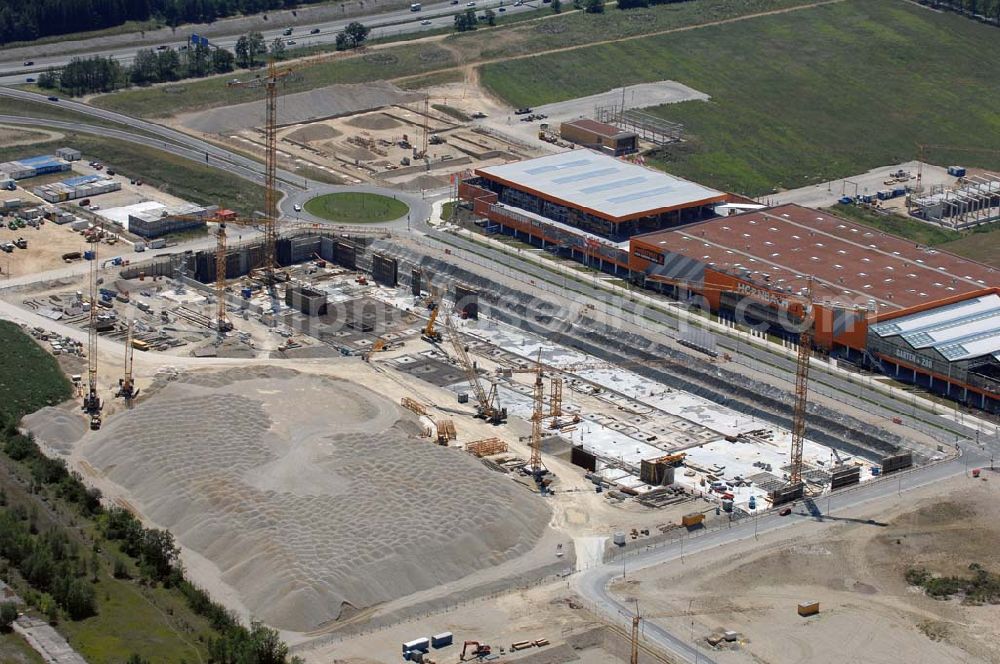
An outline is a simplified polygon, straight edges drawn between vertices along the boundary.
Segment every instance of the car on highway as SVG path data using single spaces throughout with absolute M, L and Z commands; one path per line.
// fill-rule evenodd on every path
M 424 20 L 420 22 L 420 25 L 424 26 L 428 26 L 432 24 L 432 21 L 430 20 Z
M 156 50 L 162 51 L 167 49 L 168 47 L 167 45 L 161 44 L 156 47 Z
M 450 4 L 452 5 L 456 5 L 459 4 L 459 0 L 451 0 Z
M 26 61 L 24 61 L 23 66 L 30 66 L 34 65 L 34 61 L 28 60 Z
M 59 100 L 59 98 L 55 96 L 51 96 L 47 97 L 48 100 L 54 102 L 58 102 Z
M 319 28 L 313 28 L 310 32 L 309 34 L 313 35 L 321 33 Z
M 499 7 L 497 11 L 500 12 L 506 12 L 506 8 L 502 6 L 500 7 Z
M 787 507 L 783 509 L 779 512 L 780 517 L 781 516 L 786 516 L 790 515 L 792 511 L 790 507 Z
M 294 204 L 293 206 L 293 210 L 296 212 L 301 212 L 302 210 L 302 206 L 299 204 Z
M 32 77 L 29 77 L 25 79 L 27 83 L 34 83 L 36 79 Z
M 286 45 L 291 46 L 295 45 L 297 41 L 293 40 L 287 40 L 286 43 Z
M 466 3 L 467 8 L 468 7 L 474 7 L 476 6 L 476 2 L 474 1 L 470 1 Z
M 515 0 L 514 5 L 515 7 L 523 6 L 523 0 Z

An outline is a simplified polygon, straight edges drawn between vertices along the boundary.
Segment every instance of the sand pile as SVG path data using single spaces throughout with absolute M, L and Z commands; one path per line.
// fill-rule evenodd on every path
M 334 128 L 324 124 L 314 124 L 305 126 L 295 130 L 284 137 L 295 142 L 306 143 L 336 138 L 341 136 L 341 132 Z
M 345 121 L 345 124 L 357 128 L 373 130 L 387 130 L 402 126 L 403 123 L 393 118 L 382 113 L 375 113 L 358 116 Z
M 153 522 L 172 531 L 180 543 L 209 559 L 252 614 L 279 628 L 302 631 L 373 605 L 445 583 L 527 552 L 544 532 L 549 516 L 545 504 L 459 450 L 439 447 L 417 437 L 418 423 L 389 400 L 356 384 L 277 369 L 258 368 L 180 377 L 144 403 L 116 417 L 81 449 L 84 458 L 129 492 L 136 505 Z
M 72 444 L 81 439 L 88 429 L 88 425 L 82 414 L 76 408 L 71 411 L 64 408 L 50 407 L 45 407 L 23 418 L 21 424 L 40 442 L 61 453 L 67 453 L 72 449 Z

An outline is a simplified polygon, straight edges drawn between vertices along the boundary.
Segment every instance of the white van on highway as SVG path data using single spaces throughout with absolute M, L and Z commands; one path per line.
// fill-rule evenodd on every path
M 411 12 L 415 12 L 419 11 L 423 8 L 422 7 L 421 3 L 412 3 L 410 6 L 410 10 Z

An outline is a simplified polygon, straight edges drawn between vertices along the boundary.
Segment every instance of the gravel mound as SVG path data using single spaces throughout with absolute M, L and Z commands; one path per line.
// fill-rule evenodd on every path
M 70 452 L 73 444 L 83 437 L 88 429 L 88 424 L 82 415 L 75 411 L 71 412 L 61 408 L 53 407 L 46 407 L 22 418 L 22 424 L 38 441 L 59 452 L 66 454 Z
M 181 543 L 211 561 L 251 614 L 278 628 L 303 631 L 377 604 L 440 585 L 528 552 L 546 529 L 549 516 L 546 504 L 457 449 L 442 448 L 417 437 L 419 425 L 393 402 L 358 384 L 269 368 L 252 368 L 209 374 L 183 375 L 136 408 L 112 419 L 81 451 L 84 458 L 128 491 L 143 514 L 158 526 L 170 529 Z
M 341 132 L 327 125 L 321 124 L 316 124 L 302 127 L 291 132 L 284 137 L 290 140 L 302 143 L 307 143 L 336 138 L 342 135 Z
M 358 128 L 374 130 L 386 130 L 402 126 L 403 123 L 382 113 L 371 114 L 363 115 L 346 121 L 345 124 Z
M 403 104 L 421 100 L 426 96 L 421 93 L 406 92 L 387 82 L 375 82 L 362 84 L 338 84 L 304 92 L 282 95 L 278 102 L 279 117 L 283 125 L 298 124 L 333 117 L 343 116 L 397 104 Z M 182 124 L 192 130 L 212 134 L 228 134 L 251 128 L 263 126 L 265 119 L 265 104 L 261 100 L 179 116 Z

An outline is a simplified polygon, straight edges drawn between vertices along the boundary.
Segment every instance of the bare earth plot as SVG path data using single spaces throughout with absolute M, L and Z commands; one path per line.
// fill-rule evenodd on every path
M 404 91 L 389 83 L 381 81 L 372 83 L 332 85 L 309 91 L 282 96 L 277 104 L 281 125 L 288 125 L 325 118 L 351 114 L 384 106 L 407 103 L 423 99 L 424 94 Z M 186 128 L 208 134 L 223 134 L 264 125 L 265 105 L 263 101 L 255 101 L 182 116 L 178 119 Z
M 153 524 L 169 529 L 193 556 L 184 560 L 196 581 L 208 585 L 213 594 L 274 626 L 291 631 L 305 631 L 372 606 L 456 580 L 527 553 L 546 531 L 550 512 L 544 502 L 457 449 L 442 448 L 418 436 L 420 424 L 391 401 L 355 383 L 266 367 L 185 376 L 147 391 L 149 400 L 111 419 L 97 435 L 80 440 L 72 455 L 95 469 Z M 62 424 L 49 429 L 73 437 L 80 433 Z
M 1000 494 L 1000 474 L 986 472 L 987 481 L 962 477 L 905 494 L 900 499 L 834 514 L 823 523 L 801 524 L 790 532 L 781 531 L 714 552 L 632 574 L 629 583 L 616 582 L 616 595 L 638 598 L 643 615 L 678 634 L 699 642 L 706 653 L 722 664 L 761 662 L 772 664 L 841 662 L 939 664 L 1000 661 L 1000 605 L 966 606 L 958 599 L 934 600 L 906 582 L 904 574 L 913 566 L 941 575 L 970 576 L 969 565 L 976 562 L 995 572 L 1000 568 L 1000 553 L 996 546 L 1000 532 L 991 506 Z M 740 634 L 738 648 L 711 650 L 704 637 L 730 629 Z M 797 616 L 798 602 L 820 601 L 820 615 L 807 618 Z M 816 506 L 826 509 L 822 498 Z

